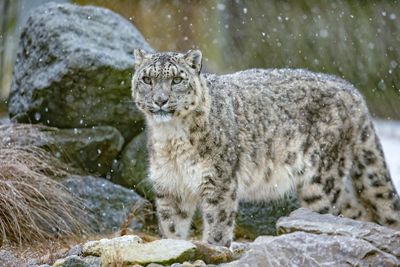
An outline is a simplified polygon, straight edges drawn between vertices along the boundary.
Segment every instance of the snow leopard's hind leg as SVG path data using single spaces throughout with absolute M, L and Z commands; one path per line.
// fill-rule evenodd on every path
M 298 196 L 302 206 L 323 214 L 328 213 L 366 221 L 371 220 L 371 216 L 362 203 L 355 197 L 354 190 L 350 177 L 351 159 L 351 150 L 348 142 L 338 142 L 330 148 L 329 152 L 321 157 L 321 161 L 317 165 L 319 170 L 309 179 L 304 179 L 309 181 L 301 184 L 298 188 Z
M 311 166 L 310 170 L 303 173 L 302 182 L 298 185 L 297 190 L 299 200 L 302 206 L 320 213 L 330 213 L 336 215 L 342 215 L 349 218 L 368 221 L 372 220 L 371 215 L 357 197 L 351 179 L 351 169 L 353 160 L 354 132 L 354 127 L 349 127 L 337 132 L 331 131 L 326 131 L 321 137 L 315 140 L 315 136 L 320 136 L 316 133 L 312 133 L 308 137 L 303 146 L 303 150 L 305 157 L 305 161 Z
M 400 228 L 400 199 L 391 179 L 389 171 L 385 162 L 384 156 L 380 142 L 376 134 L 371 120 L 367 118 L 363 123 L 354 148 L 354 154 L 352 170 L 352 179 L 356 194 L 373 216 L 373 220 L 380 224 L 396 228 Z

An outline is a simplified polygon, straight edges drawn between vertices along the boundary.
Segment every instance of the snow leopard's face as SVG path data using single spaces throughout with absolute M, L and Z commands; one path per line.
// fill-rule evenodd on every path
M 199 103 L 201 92 L 201 86 L 199 86 L 199 78 L 201 66 L 201 60 L 202 54 L 199 50 L 190 51 L 185 54 L 175 53 L 166 53 L 146 54 L 141 50 L 135 50 L 135 67 L 136 71 L 132 79 L 132 97 L 137 106 L 145 115 L 147 119 L 157 123 L 167 122 L 175 118 L 182 118 L 195 110 Z

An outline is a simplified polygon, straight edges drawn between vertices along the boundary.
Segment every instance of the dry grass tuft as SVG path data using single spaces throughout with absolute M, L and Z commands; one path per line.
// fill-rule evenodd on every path
M 88 220 L 88 212 L 81 201 L 69 193 L 63 185 L 52 179 L 54 177 L 60 177 L 68 175 L 68 166 L 64 164 L 44 150 L 33 145 L 19 145 L 11 140 L 17 140 L 16 136 L 24 137 L 21 132 L 31 131 L 28 138 L 43 138 L 38 129 L 29 125 L 12 126 L 13 128 L 0 126 L 0 240 L 7 240 L 19 244 L 27 242 L 52 239 L 61 235 L 72 236 L 89 230 L 87 226 Z M 37 131 L 37 135 L 33 134 Z

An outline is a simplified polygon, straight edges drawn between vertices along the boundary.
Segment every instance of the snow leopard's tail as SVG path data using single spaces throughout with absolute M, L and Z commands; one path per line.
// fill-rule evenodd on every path
M 381 145 L 372 123 L 371 119 L 366 119 L 361 128 L 354 149 L 354 154 L 352 170 L 352 179 L 354 188 L 360 199 L 371 215 L 373 220 L 383 225 L 396 228 L 400 228 L 400 197 L 394 186 L 386 163 Z

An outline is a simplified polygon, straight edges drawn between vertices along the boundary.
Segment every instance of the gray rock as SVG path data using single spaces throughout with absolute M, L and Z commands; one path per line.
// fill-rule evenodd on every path
M 370 243 L 377 248 L 381 250 L 394 255 L 400 259 L 400 231 L 378 225 L 378 224 L 367 222 L 354 220 L 342 217 L 338 217 L 328 214 L 323 215 L 307 209 L 301 208 L 291 213 L 289 217 L 280 218 L 277 224 L 278 232 L 282 234 L 298 231 L 320 234 L 336 235 L 352 237 L 364 240 Z
M 100 267 L 100 258 L 91 256 L 89 257 L 82 257 L 74 255 L 70 256 L 65 257 L 67 258 L 57 260 L 53 265 L 53 267 Z
M 101 126 L 89 128 L 59 129 L 51 127 L 30 125 L 31 124 L 10 124 L 8 125 L 0 125 L 0 130 L 2 134 L 1 140 L 4 144 L 25 146 L 26 145 L 35 145 L 46 149 L 52 153 L 57 157 L 86 171 L 106 176 L 112 172 L 112 168 L 113 162 L 122 149 L 124 139 L 116 128 L 109 126 Z
M 105 179 L 88 176 L 71 176 L 64 179 L 62 182 L 71 192 L 81 198 L 93 214 L 93 218 L 91 218 L 93 229 L 98 232 L 115 232 L 119 230 L 126 217 L 132 209 L 135 209 L 135 215 L 129 225 L 130 228 L 134 230 L 142 230 L 146 225 L 151 204 L 145 200 L 133 191 L 112 183 Z
M 71 256 L 75 255 L 80 256 L 82 253 L 82 245 L 80 244 L 78 244 L 70 248 L 68 252 L 67 251 L 67 256 Z
M 20 259 L 15 256 L 11 251 L 2 249 L 1 251 L 0 249 L 0 266 L 3 267 L 16 267 L 23 266 L 24 262 Z
M 269 266 L 399 266 L 400 262 L 396 257 L 377 248 L 367 241 L 348 236 L 343 236 L 339 235 L 335 236 L 324 234 L 316 234 L 301 232 L 296 232 L 276 237 L 260 237 L 251 245 L 251 249 L 245 253 L 243 257 L 238 260 L 221 266 L 260 266 L 264 267 Z
M 0 125 L 6 125 L 11 123 L 9 118 L 0 118 Z
M 70 162 L 86 171 L 106 176 L 112 172 L 112 168 L 113 162 L 117 157 L 123 147 L 124 139 L 116 128 L 109 126 L 101 126 L 97 127 L 76 129 L 63 129 L 54 131 L 49 133 L 53 139 L 53 142 L 45 145 L 49 150 L 57 156 L 68 162 Z
M 133 52 L 135 48 L 141 48 L 147 51 L 153 51 L 142 36 L 131 23 L 109 10 L 97 7 L 50 3 L 40 6 L 31 13 L 22 31 L 10 94 L 9 103 L 9 115 L 19 122 L 41 122 L 45 124 L 62 128 L 78 128 L 102 125 L 110 125 L 116 127 L 124 136 L 128 140 L 140 131 L 143 125 L 143 118 L 132 102 L 130 95 L 130 77 L 133 70 Z
M 364 222 L 330 215 L 322 215 L 303 208 L 291 213 L 289 217 L 280 218 L 277 224 L 278 233 L 283 234 L 277 237 L 271 236 L 260 236 L 250 245 L 250 249 L 238 260 L 221 266 L 400 266 L 399 248 L 400 232 L 368 222 Z
M 141 133 L 130 141 L 125 147 L 121 154 L 118 167 L 115 173 L 112 177 L 112 181 L 116 183 L 124 186 L 129 188 L 133 188 L 135 191 L 149 200 L 154 200 L 154 193 L 152 192 L 150 182 L 146 179 L 147 175 L 148 161 L 147 140 L 145 131 Z

